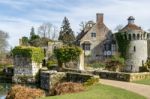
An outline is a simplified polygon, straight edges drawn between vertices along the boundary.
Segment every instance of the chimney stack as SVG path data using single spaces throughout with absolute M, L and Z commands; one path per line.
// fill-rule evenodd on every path
M 103 24 L 103 13 L 97 13 L 96 15 L 97 19 L 96 17 L 97 21 L 96 22 L 100 24 Z

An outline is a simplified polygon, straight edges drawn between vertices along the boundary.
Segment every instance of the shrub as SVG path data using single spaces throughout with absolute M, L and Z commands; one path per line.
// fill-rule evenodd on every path
M 47 62 L 47 66 L 50 67 L 55 65 L 56 63 L 57 65 L 57 61 L 55 60 L 50 60 Z
M 59 66 L 62 67 L 62 64 L 65 63 L 75 60 L 78 60 L 79 59 L 79 55 L 80 55 L 82 51 L 80 47 L 74 46 L 63 46 L 63 47 L 55 49 L 54 52 L 56 58 L 57 58 Z
M 35 99 L 45 96 L 45 95 L 44 91 L 43 91 L 39 89 L 31 88 L 19 85 L 16 85 L 11 88 L 11 89 L 8 93 L 6 97 L 6 99 Z
M 73 93 L 77 92 L 84 91 L 84 89 L 85 89 L 83 85 L 79 83 L 69 82 L 63 82 L 65 83 L 61 83 L 57 84 L 55 88 L 54 89 L 54 94 L 56 95 L 60 95 L 68 93 Z
M 139 66 L 139 71 L 142 72 L 149 72 L 148 68 L 145 66 L 141 66 L 140 68 Z
M 141 69 L 145 72 L 150 71 L 150 59 L 148 59 L 146 63 L 145 62 L 144 67 L 143 65 Z
M 113 71 L 121 71 L 124 65 L 124 58 L 123 58 L 116 56 L 112 56 L 111 58 L 107 60 L 106 65 L 106 69 Z
M 0 70 L 0 74 L 1 76 L 5 74 L 4 73 L 3 70 Z
M 107 65 L 103 62 L 99 62 L 98 61 L 94 62 L 88 65 L 91 67 L 96 68 L 103 68 Z
M 92 78 L 86 81 L 83 85 L 86 86 L 90 86 L 98 83 L 99 82 L 99 78 L 96 78 L 92 77 Z

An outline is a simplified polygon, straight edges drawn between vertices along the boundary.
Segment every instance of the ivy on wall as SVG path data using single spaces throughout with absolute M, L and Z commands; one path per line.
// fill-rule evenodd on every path
M 33 59 L 31 60 L 34 61 L 38 63 L 41 63 L 44 58 L 44 52 L 42 48 L 36 47 L 22 46 L 19 46 L 15 47 L 12 51 L 12 53 L 13 57 L 17 56 L 21 57 L 25 57 Z
M 127 51 L 129 48 L 130 40 L 124 39 L 122 33 L 120 32 L 116 33 L 115 32 L 116 41 L 117 39 L 118 49 L 121 54 L 121 58 L 122 56 L 125 60 L 127 57 Z
M 78 60 L 79 57 L 82 51 L 81 48 L 80 48 L 76 46 L 63 46 L 63 47 L 55 49 L 54 52 L 55 56 L 57 59 L 60 66 L 62 66 L 62 63 L 64 63 L 68 62 L 72 60 Z

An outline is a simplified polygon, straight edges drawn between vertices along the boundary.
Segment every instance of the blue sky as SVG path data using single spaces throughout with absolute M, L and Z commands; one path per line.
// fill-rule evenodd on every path
M 32 26 L 34 26 L 36 30 L 43 22 L 49 22 L 56 26 L 59 30 L 63 19 L 65 15 L 66 16 L 68 17 L 70 21 L 72 29 L 74 30 L 76 34 L 79 30 L 79 25 L 81 21 L 87 21 L 91 20 L 95 21 L 96 15 L 96 13 L 104 13 L 104 21 L 107 26 L 113 31 L 116 26 L 120 24 L 124 25 L 128 22 L 126 20 L 128 16 L 133 16 L 137 19 L 134 21 L 144 29 L 146 30 L 150 28 L 150 14 L 149 10 L 150 8 L 149 3 L 150 5 L 150 0 L 0 0 L 0 29 L 5 31 L 9 33 L 10 39 L 9 37 L 9 42 L 10 46 L 13 46 L 18 45 L 19 38 L 23 36 L 29 36 L 29 33 Z

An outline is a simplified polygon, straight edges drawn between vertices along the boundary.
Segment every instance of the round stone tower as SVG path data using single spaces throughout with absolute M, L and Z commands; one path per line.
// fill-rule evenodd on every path
M 126 56 L 125 63 L 126 65 L 125 70 L 131 72 L 137 72 L 139 71 L 139 67 L 143 65 L 147 60 L 148 56 L 147 45 L 147 40 L 150 36 L 149 34 L 148 34 L 139 27 L 136 25 L 134 23 L 135 18 L 132 16 L 131 15 L 128 19 L 128 24 L 120 31 L 123 37 L 123 39 L 125 39 L 129 42 L 128 47 L 126 51 Z

